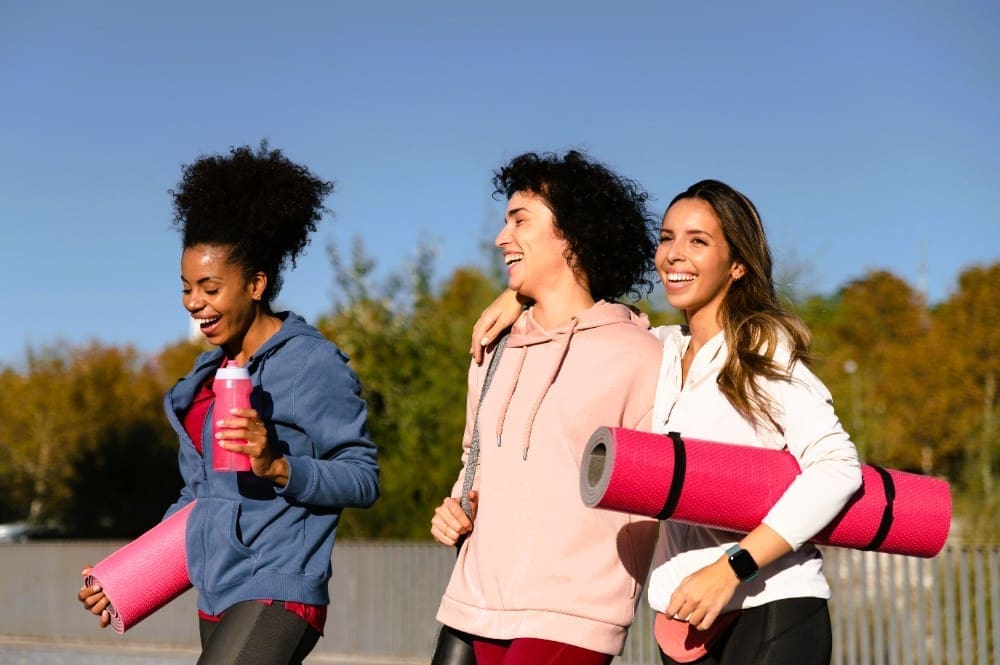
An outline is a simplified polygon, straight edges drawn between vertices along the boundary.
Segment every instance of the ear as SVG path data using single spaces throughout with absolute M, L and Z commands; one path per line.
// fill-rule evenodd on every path
M 745 266 L 741 263 L 734 263 L 730 272 L 732 281 L 737 281 L 744 276 L 746 271 Z
M 258 302 L 262 300 L 263 295 L 266 289 L 268 282 L 267 275 L 263 272 L 258 272 L 250 278 L 248 286 L 249 286 L 251 296 L 253 300 Z

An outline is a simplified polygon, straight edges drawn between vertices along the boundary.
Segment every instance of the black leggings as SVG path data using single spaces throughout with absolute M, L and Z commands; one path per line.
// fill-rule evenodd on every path
M 199 624 L 202 653 L 196 665 L 300 665 L 316 644 L 320 636 L 303 618 L 289 611 L 279 601 L 269 605 L 255 601 L 246 601 L 235 604 L 227 610 L 220 621 L 216 622 L 200 619 Z
M 430 665 L 475 665 L 476 661 L 472 644 L 472 636 L 442 624 L 439 633 L 438 638 Z
M 827 600 L 818 598 L 795 598 L 775 601 L 759 607 L 744 610 L 728 631 L 722 635 L 710 649 L 706 657 L 698 661 L 697 665 L 829 665 L 832 654 L 832 635 Z M 679 665 L 660 651 L 662 665 Z

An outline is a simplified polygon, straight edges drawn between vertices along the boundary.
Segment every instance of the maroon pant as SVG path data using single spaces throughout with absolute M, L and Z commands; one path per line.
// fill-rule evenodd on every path
M 484 640 L 480 638 L 473 638 L 473 644 L 477 665 L 608 665 L 612 662 L 613 656 L 558 642 L 533 638 L 519 638 L 512 640 Z

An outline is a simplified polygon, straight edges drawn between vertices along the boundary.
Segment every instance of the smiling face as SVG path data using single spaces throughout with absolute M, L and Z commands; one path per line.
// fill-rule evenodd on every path
M 260 301 L 266 281 L 261 273 L 248 280 L 240 268 L 229 261 L 229 248 L 217 245 L 195 245 L 184 250 L 181 263 L 182 273 L 183 303 L 210 343 L 224 348 L 230 357 L 234 357 L 241 347 L 244 338 L 257 317 L 260 307 Z
M 504 227 L 496 237 L 495 245 L 502 250 L 508 274 L 508 286 L 520 294 L 536 301 L 567 286 L 578 289 L 581 282 L 567 259 L 570 254 L 568 242 L 558 232 L 553 214 L 543 198 L 532 193 L 518 191 L 510 197 L 506 211 Z
M 743 265 L 734 261 L 720 222 L 710 204 L 698 198 L 684 198 L 678 200 L 668 209 L 663 221 L 655 260 L 657 271 L 665 287 L 668 300 L 671 306 L 684 311 L 689 323 L 704 322 L 713 327 L 719 326 L 718 311 L 733 281 L 743 276 L 745 270 Z

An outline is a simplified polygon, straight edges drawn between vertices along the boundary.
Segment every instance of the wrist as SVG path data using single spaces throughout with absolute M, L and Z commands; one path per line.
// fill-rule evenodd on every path
M 286 486 L 288 481 L 290 471 L 288 463 L 284 456 L 273 459 L 269 465 L 264 477 L 268 479 L 282 487 Z

